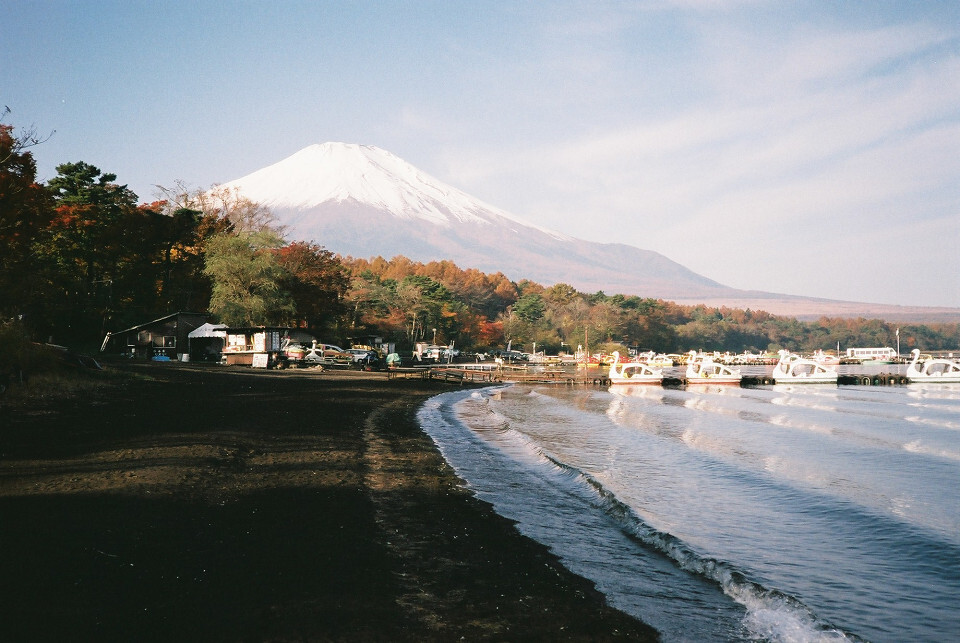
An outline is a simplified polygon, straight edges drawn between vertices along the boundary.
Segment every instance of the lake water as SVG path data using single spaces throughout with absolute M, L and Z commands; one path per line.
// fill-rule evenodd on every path
M 701 387 L 624 386 L 611 388 L 508 386 L 448 393 L 432 399 L 420 410 L 420 422 L 471 490 L 517 524 L 519 530 L 550 547 L 571 570 L 592 580 L 612 605 L 657 627 L 666 641 L 960 641 L 960 385 Z

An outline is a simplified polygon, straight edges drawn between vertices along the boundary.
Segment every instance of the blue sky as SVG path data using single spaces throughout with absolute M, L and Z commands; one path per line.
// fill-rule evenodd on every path
M 6 123 L 56 133 L 34 151 L 41 179 L 52 178 L 59 163 L 84 160 L 116 175 L 145 201 L 154 200 L 155 187 L 181 180 L 197 188 L 229 181 L 280 160 L 313 142 L 338 141 L 378 145 L 456 187 L 538 225 L 590 240 L 623 242 L 660 253 L 729 286 L 856 301 L 960 308 L 960 2 L 791 2 L 682 0 L 657 2 L 109 2 L 0 0 L 0 103 L 11 108 Z

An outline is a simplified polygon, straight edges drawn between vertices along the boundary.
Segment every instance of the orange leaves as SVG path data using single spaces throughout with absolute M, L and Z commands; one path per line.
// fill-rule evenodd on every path
M 61 205 L 54 209 L 54 215 L 51 219 L 50 224 L 50 229 L 68 229 L 80 227 L 89 226 L 91 222 L 87 219 L 86 215 L 89 211 L 89 206 L 81 205 Z
M 149 212 L 160 213 L 165 211 L 169 202 L 166 200 L 159 200 L 146 204 L 141 204 L 137 205 L 137 211 L 141 213 Z

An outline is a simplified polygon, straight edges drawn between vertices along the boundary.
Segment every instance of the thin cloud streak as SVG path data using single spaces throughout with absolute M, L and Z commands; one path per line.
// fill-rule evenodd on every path
M 505 154 L 468 153 L 450 173 L 464 184 L 495 193 L 503 177 L 522 174 L 537 193 L 522 200 L 523 214 L 555 228 L 557 220 L 582 223 L 564 232 L 596 240 L 618 240 L 656 249 L 707 275 L 734 286 L 862 300 L 861 278 L 846 286 L 810 261 L 799 275 L 756 269 L 782 255 L 784 247 L 818 247 L 849 255 L 918 246 L 931 228 L 959 242 L 957 200 L 943 199 L 957 180 L 957 147 L 960 64 L 955 49 L 956 36 L 926 25 L 885 28 L 867 32 L 815 34 L 803 26 L 773 52 L 745 49 L 752 44 L 742 38 L 729 59 L 717 50 L 714 94 L 724 96 L 658 121 L 640 120 L 629 127 L 589 133 L 534 148 L 516 148 Z M 750 260 L 731 263 L 729 253 L 735 239 L 755 240 Z M 949 289 L 939 300 L 960 305 L 957 276 L 944 274 L 939 283 Z M 866 235 L 877 238 L 874 248 L 859 248 L 854 240 Z M 929 283 L 907 287 L 937 301 Z M 912 303 L 903 291 L 884 297 L 888 303 Z M 933 65 L 922 56 L 932 49 L 943 50 Z M 873 229 L 879 223 L 893 226 L 886 234 Z M 750 85 L 738 95 L 747 75 Z M 736 62 L 754 60 L 751 68 Z

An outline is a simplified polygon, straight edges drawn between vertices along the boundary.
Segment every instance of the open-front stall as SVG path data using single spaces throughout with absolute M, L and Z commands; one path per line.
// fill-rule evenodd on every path
M 250 328 L 225 328 L 226 336 L 221 360 L 228 365 L 246 365 L 258 368 L 271 368 L 277 366 L 280 361 L 280 355 L 282 339 L 289 329 L 280 327 L 254 327 Z

